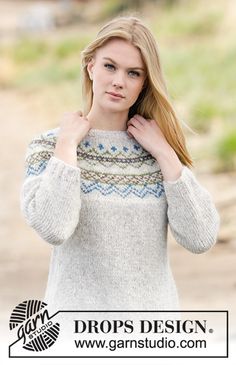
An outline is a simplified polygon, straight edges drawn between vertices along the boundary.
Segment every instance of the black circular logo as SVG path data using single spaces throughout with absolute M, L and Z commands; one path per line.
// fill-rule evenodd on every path
M 42 301 L 36 300 L 27 300 L 17 305 L 12 312 L 10 318 L 9 324 L 10 330 L 12 330 L 17 327 L 17 335 L 19 340 L 23 340 L 23 348 L 32 351 L 42 351 L 47 349 L 53 345 L 56 341 L 58 337 L 60 329 L 59 323 L 54 323 L 50 318 L 46 306 L 48 305 Z

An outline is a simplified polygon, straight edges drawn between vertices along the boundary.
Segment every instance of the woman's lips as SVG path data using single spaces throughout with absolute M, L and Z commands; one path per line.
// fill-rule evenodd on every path
M 113 93 L 111 92 L 107 92 L 108 94 L 116 98 L 123 98 L 125 97 L 120 94 Z

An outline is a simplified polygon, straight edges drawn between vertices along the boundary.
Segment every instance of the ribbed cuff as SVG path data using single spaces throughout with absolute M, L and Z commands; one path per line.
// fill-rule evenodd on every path
M 68 164 L 62 160 L 59 159 L 54 156 L 52 156 L 49 161 L 46 168 L 46 169 L 45 173 L 56 178 L 59 178 L 65 180 L 63 181 L 78 182 L 80 181 L 80 177 L 81 171 L 79 167 L 76 167 Z
M 189 190 L 188 188 L 189 184 L 192 185 L 191 182 L 192 179 L 196 180 L 192 172 L 191 171 L 187 166 L 183 166 L 183 168 L 180 176 L 177 180 L 173 181 L 164 181 L 163 179 L 163 185 L 167 196 L 170 196 L 178 194 L 182 196 L 186 194 Z

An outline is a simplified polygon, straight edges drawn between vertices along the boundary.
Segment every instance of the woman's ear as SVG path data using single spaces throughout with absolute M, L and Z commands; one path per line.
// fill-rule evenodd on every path
M 89 76 L 92 81 L 93 77 L 93 72 L 94 60 L 92 57 L 91 59 L 88 63 L 87 65 L 87 69 Z

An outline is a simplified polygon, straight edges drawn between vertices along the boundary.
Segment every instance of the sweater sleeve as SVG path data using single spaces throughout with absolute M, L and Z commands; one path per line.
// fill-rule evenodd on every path
M 163 181 L 168 207 L 167 212 L 170 229 L 176 241 L 188 250 L 194 253 L 201 253 L 206 251 L 214 245 L 216 241 L 219 228 L 220 219 L 210 194 L 205 188 L 201 186 L 192 172 L 187 166 L 183 166 L 181 176 L 176 181 L 172 182 Z
M 28 224 L 46 241 L 51 244 L 56 245 L 62 244 L 66 240 L 72 235 L 78 223 L 81 204 L 80 195 L 80 168 L 71 166 L 63 161 L 53 156 L 55 145 L 55 138 L 48 134 L 43 134 L 36 138 L 29 144 L 26 155 L 25 166 L 25 178 L 21 190 L 20 200 L 21 210 Z

